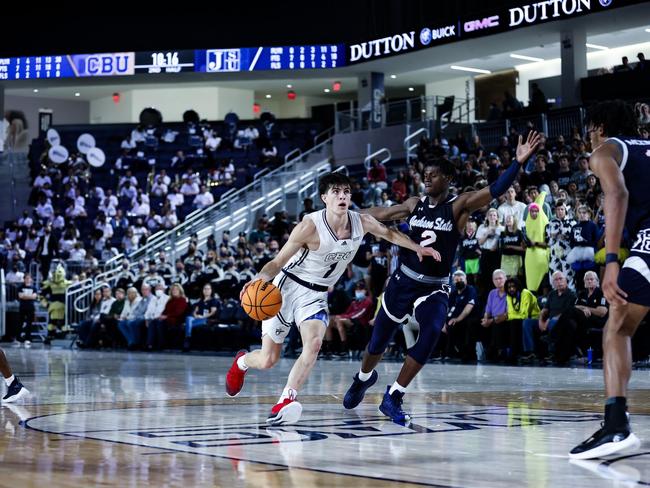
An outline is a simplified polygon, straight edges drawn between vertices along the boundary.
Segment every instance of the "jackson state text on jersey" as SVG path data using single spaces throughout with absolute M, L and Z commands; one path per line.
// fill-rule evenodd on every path
M 410 228 L 408 235 L 415 242 L 424 247 L 431 247 L 437 250 L 441 256 L 441 261 L 439 262 L 430 257 L 425 257 L 421 263 L 415 252 L 404 248 L 400 248 L 400 262 L 419 274 L 435 277 L 445 277 L 449 275 L 460 237 L 453 214 L 452 202 L 458 197 L 449 197 L 443 202 L 436 205 L 429 205 L 429 197 L 425 196 L 420 199 L 407 220 Z

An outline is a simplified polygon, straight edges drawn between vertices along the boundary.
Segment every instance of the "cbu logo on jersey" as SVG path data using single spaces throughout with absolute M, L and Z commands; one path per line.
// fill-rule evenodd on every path
M 433 230 L 444 231 L 453 231 L 453 224 L 451 221 L 441 218 L 436 218 L 435 221 L 431 221 L 425 218 L 420 218 L 412 217 L 409 222 L 410 227 L 419 227 Z
M 353 256 L 353 251 L 348 251 L 350 252 L 335 252 L 327 254 L 324 259 L 325 262 L 329 262 L 345 260 L 349 259 L 352 254 Z

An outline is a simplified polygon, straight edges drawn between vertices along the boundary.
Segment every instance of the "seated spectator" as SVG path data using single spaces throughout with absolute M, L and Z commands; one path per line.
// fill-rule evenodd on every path
M 261 152 L 260 166 L 265 167 L 274 167 L 279 165 L 280 161 L 278 157 L 278 151 L 277 149 L 270 140 L 267 140 L 262 147 Z
M 100 291 L 100 300 L 96 312 L 91 314 L 91 319 L 81 322 L 78 332 L 78 339 L 77 343 L 78 347 L 83 348 L 94 347 L 98 342 L 101 327 L 101 323 L 109 314 L 112 306 L 116 299 L 112 297 L 111 287 L 103 286 Z M 94 294 L 97 296 L 97 289 Z
M 191 178 L 185 178 L 182 187 L 181 185 L 180 193 L 185 197 L 192 197 L 198 195 L 200 191 L 199 185 L 191 180 Z
M 102 300 L 102 289 L 99 288 L 94 291 L 92 302 L 90 306 L 89 318 L 80 323 L 78 329 L 78 340 L 76 341 L 76 345 L 81 348 L 86 347 L 86 342 L 90 333 L 90 330 L 95 321 L 98 321 L 101 312 Z
M 638 62 L 635 68 L 638 71 L 647 71 L 648 67 L 646 58 L 645 57 L 644 53 L 640 52 L 637 55 Z
M 355 345 L 357 350 L 363 349 L 369 339 L 371 330 L 369 325 L 374 313 L 373 302 L 366 289 L 365 281 L 358 281 L 355 287 L 355 297 L 343 314 L 331 316 L 325 333 L 324 350 L 327 354 L 333 351 L 333 334 L 334 330 L 338 331 L 340 339 L 340 345 L 339 354 L 347 356 L 351 349 L 348 339 L 348 333 L 351 332 L 358 338 L 360 343 Z
M 218 317 L 219 307 L 219 301 L 213 294 L 212 286 L 208 283 L 203 286 L 201 299 L 193 305 L 192 304 L 190 315 L 185 318 L 185 336 L 183 348 L 186 352 L 190 349 L 191 341 L 192 329 L 197 326 L 207 325 L 209 319 Z
M 404 171 L 400 171 L 397 176 L 393 182 L 391 187 L 391 191 L 397 203 L 400 203 L 405 200 L 408 196 L 408 191 L 406 181 L 406 175 Z
M 125 291 L 121 288 L 117 288 L 115 292 L 115 298 L 108 312 L 105 316 L 100 317 L 100 326 L 97 339 L 98 347 L 113 347 L 118 336 L 118 321 L 124 308 L 126 302 L 125 297 Z
M 549 361 L 555 361 L 555 352 L 559 347 L 559 354 L 558 359 L 563 360 L 566 353 L 567 336 L 566 338 L 567 327 L 562 327 L 559 334 L 554 334 L 554 329 L 558 322 L 564 314 L 572 310 L 576 302 L 577 298 L 574 292 L 568 289 L 566 278 L 562 272 L 558 271 L 553 274 L 553 282 L 554 288 L 548 296 L 545 304 L 541 311 L 537 325 L 530 321 L 523 322 L 523 334 L 524 352 L 529 353 L 536 350 L 535 345 L 535 338 L 541 334 L 545 334 L 548 336 L 549 348 L 549 354 L 545 359 Z
M 507 311 L 506 322 L 512 322 L 511 326 L 518 323 L 521 330 L 529 332 L 537 328 L 540 311 L 538 301 L 534 294 L 528 290 L 522 287 L 521 282 L 516 278 L 511 278 L 507 280 L 505 287 L 507 295 Z M 523 344 L 523 354 L 521 359 L 524 361 L 531 361 L 535 356 L 533 335 L 524 335 Z M 521 338 L 521 331 L 517 335 Z
M 152 185 L 151 192 L 154 196 L 161 198 L 166 196 L 168 192 L 168 185 L 164 183 L 164 179 L 162 175 L 156 176 L 154 184 Z
M 214 204 L 214 198 L 212 194 L 206 185 L 201 185 L 201 192 L 193 199 L 193 204 L 196 209 L 203 209 L 208 207 Z
M 123 310 L 118 323 L 118 329 L 127 341 L 127 346 L 129 350 L 135 350 L 141 343 L 141 333 L 145 323 L 145 315 L 152 300 L 151 287 L 144 282 L 141 287 L 142 297 L 138 296 L 136 288 L 131 287 L 127 292 L 128 300 Z M 135 289 L 135 294 L 131 291 Z
M 455 288 L 451 293 L 449 299 L 449 309 L 446 323 L 443 327 L 442 331 L 447 340 L 445 351 L 445 358 L 459 357 L 464 361 L 473 355 L 476 343 L 471 341 L 475 335 L 478 309 L 477 304 L 477 293 L 475 288 L 467 283 L 467 277 L 465 272 L 459 270 L 454 273 L 453 278 Z
M 574 312 L 574 319 L 576 323 L 576 331 L 575 335 L 578 345 L 584 352 L 593 345 L 600 349 L 601 342 L 601 337 L 599 333 L 594 334 L 594 331 L 602 332 L 607 320 L 609 304 L 607 302 L 600 287 L 598 275 L 593 271 L 587 271 L 584 276 L 585 289 L 581 290 L 578 294 L 578 298 Z
M 506 273 L 500 269 L 496 269 L 492 274 L 493 283 L 495 288 L 489 292 L 483 317 L 480 323 L 480 327 L 475 327 L 473 333 L 470 337 L 470 343 L 476 344 L 477 360 L 482 361 L 487 357 L 491 358 L 495 356 L 495 352 L 505 359 L 512 357 L 506 353 L 508 346 L 513 351 L 511 340 L 513 334 L 509 327 L 502 323 L 506 322 L 507 314 L 507 308 L 505 287 L 506 279 Z M 485 353 L 486 349 L 488 352 L 487 356 Z M 508 218 L 512 219 L 512 215 Z
M 180 284 L 176 283 L 170 286 L 170 298 L 165 302 L 165 307 L 162 313 L 148 324 L 147 350 L 161 350 L 165 344 L 166 339 L 171 331 L 182 331 L 182 325 L 186 314 L 188 303 L 183 289 Z M 157 286 L 157 294 L 159 289 Z

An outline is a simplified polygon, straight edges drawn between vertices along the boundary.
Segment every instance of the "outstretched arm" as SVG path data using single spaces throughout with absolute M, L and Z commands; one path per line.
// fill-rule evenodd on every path
M 428 247 L 423 247 L 417 244 L 404 234 L 394 229 L 389 228 L 375 219 L 372 215 L 362 214 L 361 219 L 364 232 L 369 232 L 379 238 L 384 239 L 394 244 L 411 250 L 417 253 L 421 262 L 424 256 L 430 256 L 440 262 L 441 258 L 439 252 L 432 248 Z
M 416 205 L 420 197 L 411 197 L 402 203 L 388 207 L 373 207 L 360 210 L 360 213 L 370 215 L 379 221 L 388 221 L 404 219 L 412 212 Z
M 519 140 L 516 152 L 516 161 L 513 161 L 505 172 L 501 174 L 493 184 L 478 191 L 461 194 L 456 201 L 454 212 L 456 214 L 457 210 L 471 213 L 489 204 L 495 198 L 505 193 L 514 182 L 518 176 L 521 165 L 525 164 L 536 149 L 540 140 L 540 136 L 537 132 L 531 131 L 528 135 L 525 145 L 522 136 L 519 136 Z

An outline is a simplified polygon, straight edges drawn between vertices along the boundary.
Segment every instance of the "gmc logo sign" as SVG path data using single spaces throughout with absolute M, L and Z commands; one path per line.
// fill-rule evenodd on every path
M 495 15 L 481 20 L 475 20 L 469 21 L 464 23 L 464 32 L 470 32 L 499 26 L 499 16 Z

